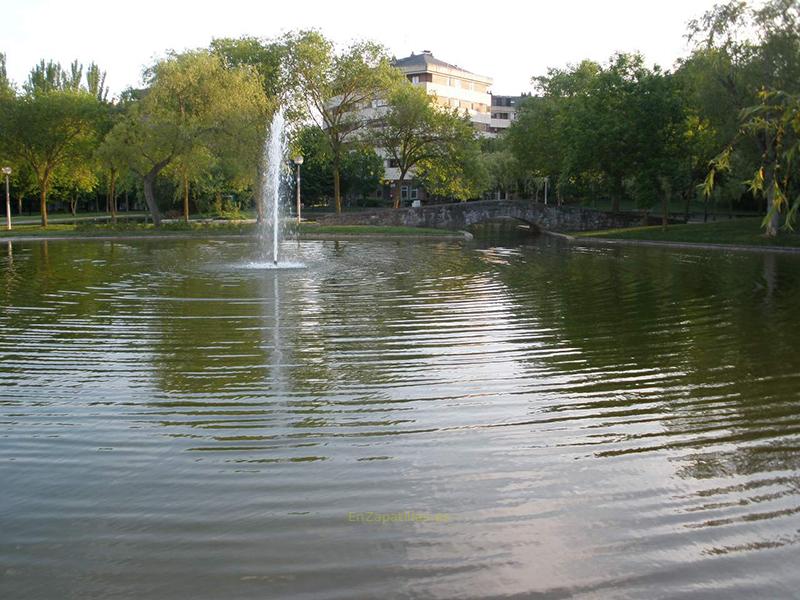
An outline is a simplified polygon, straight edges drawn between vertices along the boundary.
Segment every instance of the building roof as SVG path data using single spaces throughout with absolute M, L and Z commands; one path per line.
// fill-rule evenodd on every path
M 426 50 L 419 54 L 412 53 L 410 56 L 394 60 L 393 65 L 407 72 L 413 72 L 418 71 L 423 72 L 427 71 L 444 72 L 462 76 L 466 78 L 491 83 L 492 79 L 485 76 L 476 74 L 460 67 L 446 62 L 434 57 L 431 51 Z

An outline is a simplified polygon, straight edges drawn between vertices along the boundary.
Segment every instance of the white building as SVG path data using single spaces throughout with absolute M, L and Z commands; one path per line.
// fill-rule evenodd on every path
M 414 54 L 394 61 L 394 66 L 404 72 L 411 83 L 423 87 L 429 95 L 435 95 L 439 104 L 451 108 L 458 108 L 460 112 L 467 111 L 478 132 L 489 133 L 491 125 L 491 95 L 489 90 L 493 82 L 492 78 L 474 73 L 435 58 L 430 51 L 424 51 L 420 54 Z

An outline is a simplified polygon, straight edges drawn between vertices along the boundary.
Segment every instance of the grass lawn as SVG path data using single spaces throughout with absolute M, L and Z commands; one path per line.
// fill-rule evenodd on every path
M 671 225 L 664 231 L 660 226 L 642 227 L 577 233 L 571 234 L 578 238 L 604 238 L 630 240 L 645 240 L 670 242 L 767 246 L 800 247 L 800 233 L 781 231 L 777 237 L 769 238 L 764 235 L 760 217 L 744 218 L 706 223 Z
M 394 226 L 350 225 L 318 225 L 315 223 L 302 223 L 300 229 L 301 234 L 325 234 L 364 235 L 379 235 L 392 236 L 397 235 L 402 236 L 406 235 L 415 236 L 438 236 L 457 235 L 456 232 L 438 229 L 410 227 Z
M 727 205 L 711 202 L 706 207 L 705 202 L 698 200 L 692 200 L 689 207 L 689 212 L 696 217 L 703 215 L 706 210 L 709 216 L 716 215 L 720 218 L 727 218 L 731 210 Z M 589 208 L 610 212 L 612 207 L 612 200 L 603 198 L 593 201 L 588 201 L 578 205 Z M 685 201 L 676 199 L 669 203 L 668 210 L 669 214 L 683 215 L 687 209 Z M 636 205 L 635 201 L 625 198 L 620 203 L 620 210 L 624 212 L 633 211 L 642 212 L 644 208 Z M 750 214 L 757 216 L 755 211 L 735 207 L 732 212 L 740 216 Z M 654 216 L 658 216 L 662 213 L 659 205 L 650 207 L 649 213 Z
M 103 224 L 99 223 L 59 223 L 51 224 L 46 228 L 36 225 L 28 224 L 15 226 L 11 231 L 0 229 L 0 238 L 25 238 L 114 237 L 178 235 L 190 235 L 200 237 L 211 235 L 255 235 L 257 229 L 255 223 L 219 222 L 191 222 L 187 224 L 182 222 L 169 222 L 156 229 L 152 224 L 134 223 Z M 300 235 L 312 237 L 316 234 L 331 236 L 335 235 L 352 236 L 364 235 L 389 237 L 396 236 L 438 236 L 459 235 L 454 232 L 441 230 L 409 227 L 324 225 L 308 222 L 300 225 Z

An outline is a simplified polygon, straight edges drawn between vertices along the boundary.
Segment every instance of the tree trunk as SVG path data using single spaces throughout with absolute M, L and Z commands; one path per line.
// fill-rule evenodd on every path
M 766 210 L 769 217 L 766 226 L 765 234 L 769 237 L 773 237 L 777 236 L 779 223 L 779 211 L 773 208 L 775 199 L 775 173 L 773 167 L 768 167 L 765 174 L 764 183 L 767 191 L 766 196 Z
M 117 223 L 117 214 L 116 191 L 116 172 L 111 169 L 110 178 L 109 201 L 109 206 L 111 214 L 112 223 Z
M 41 223 L 42 227 L 48 227 L 48 218 L 46 201 L 47 195 L 47 184 L 43 182 L 40 186 L 40 205 Z
M 772 214 L 768 219 L 765 232 L 768 237 L 773 237 L 777 236 L 779 224 L 779 212 L 776 210 L 773 211 L 773 206 L 775 194 L 774 193 L 774 189 L 771 185 L 768 189 L 766 205 L 768 216 L 772 210 Z
M 72 197 L 70 200 L 70 211 L 73 217 L 76 217 L 77 207 L 77 193 L 73 193 Z
M 405 176 L 405 172 L 401 172 L 400 176 L 396 183 L 396 186 L 394 192 L 394 197 L 393 208 L 400 208 L 402 199 L 402 184 L 404 181 Z
M 155 164 L 143 177 L 143 182 L 144 194 L 147 206 L 153 219 L 154 226 L 161 227 L 161 215 L 156 202 L 154 190 L 155 181 L 160 171 L 170 163 L 171 158 L 167 158 Z
M 341 213 L 342 211 L 340 183 L 340 172 L 338 162 L 334 162 L 333 166 L 334 188 L 334 192 L 335 206 L 337 214 Z
M 153 219 L 153 222 L 156 227 L 160 227 L 161 223 L 161 215 L 155 199 L 154 188 L 155 179 L 158 173 L 151 170 L 148 174 L 143 177 L 143 182 L 144 194 L 147 206 Z
M 183 211 L 184 221 L 189 224 L 189 182 L 188 177 L 184 172 L 183 177 Z
M 18 196 L 18 214 L 22 216 L 23 208 L 23 195 L 21 192 Z

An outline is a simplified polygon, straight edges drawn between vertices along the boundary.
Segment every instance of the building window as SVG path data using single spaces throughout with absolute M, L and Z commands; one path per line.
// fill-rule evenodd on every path
M 409 187 L 407 186 L 402 186 L 401 189 L 401 199 L 405 200 L 408 199 L 409 193 Z
M 412 188 L 411 191 L 411 199 L 414 200 L 418 199 L 418 188 Z
M 413 75 L 411 78 L 411 82 L 414 84 L 418 84 L 420 82 L 420 78 L 419 75 Z
M 386 166 L 389 168 L 399 168 L 399 161 L 396 159 L 387 159 L 386 162 Z

